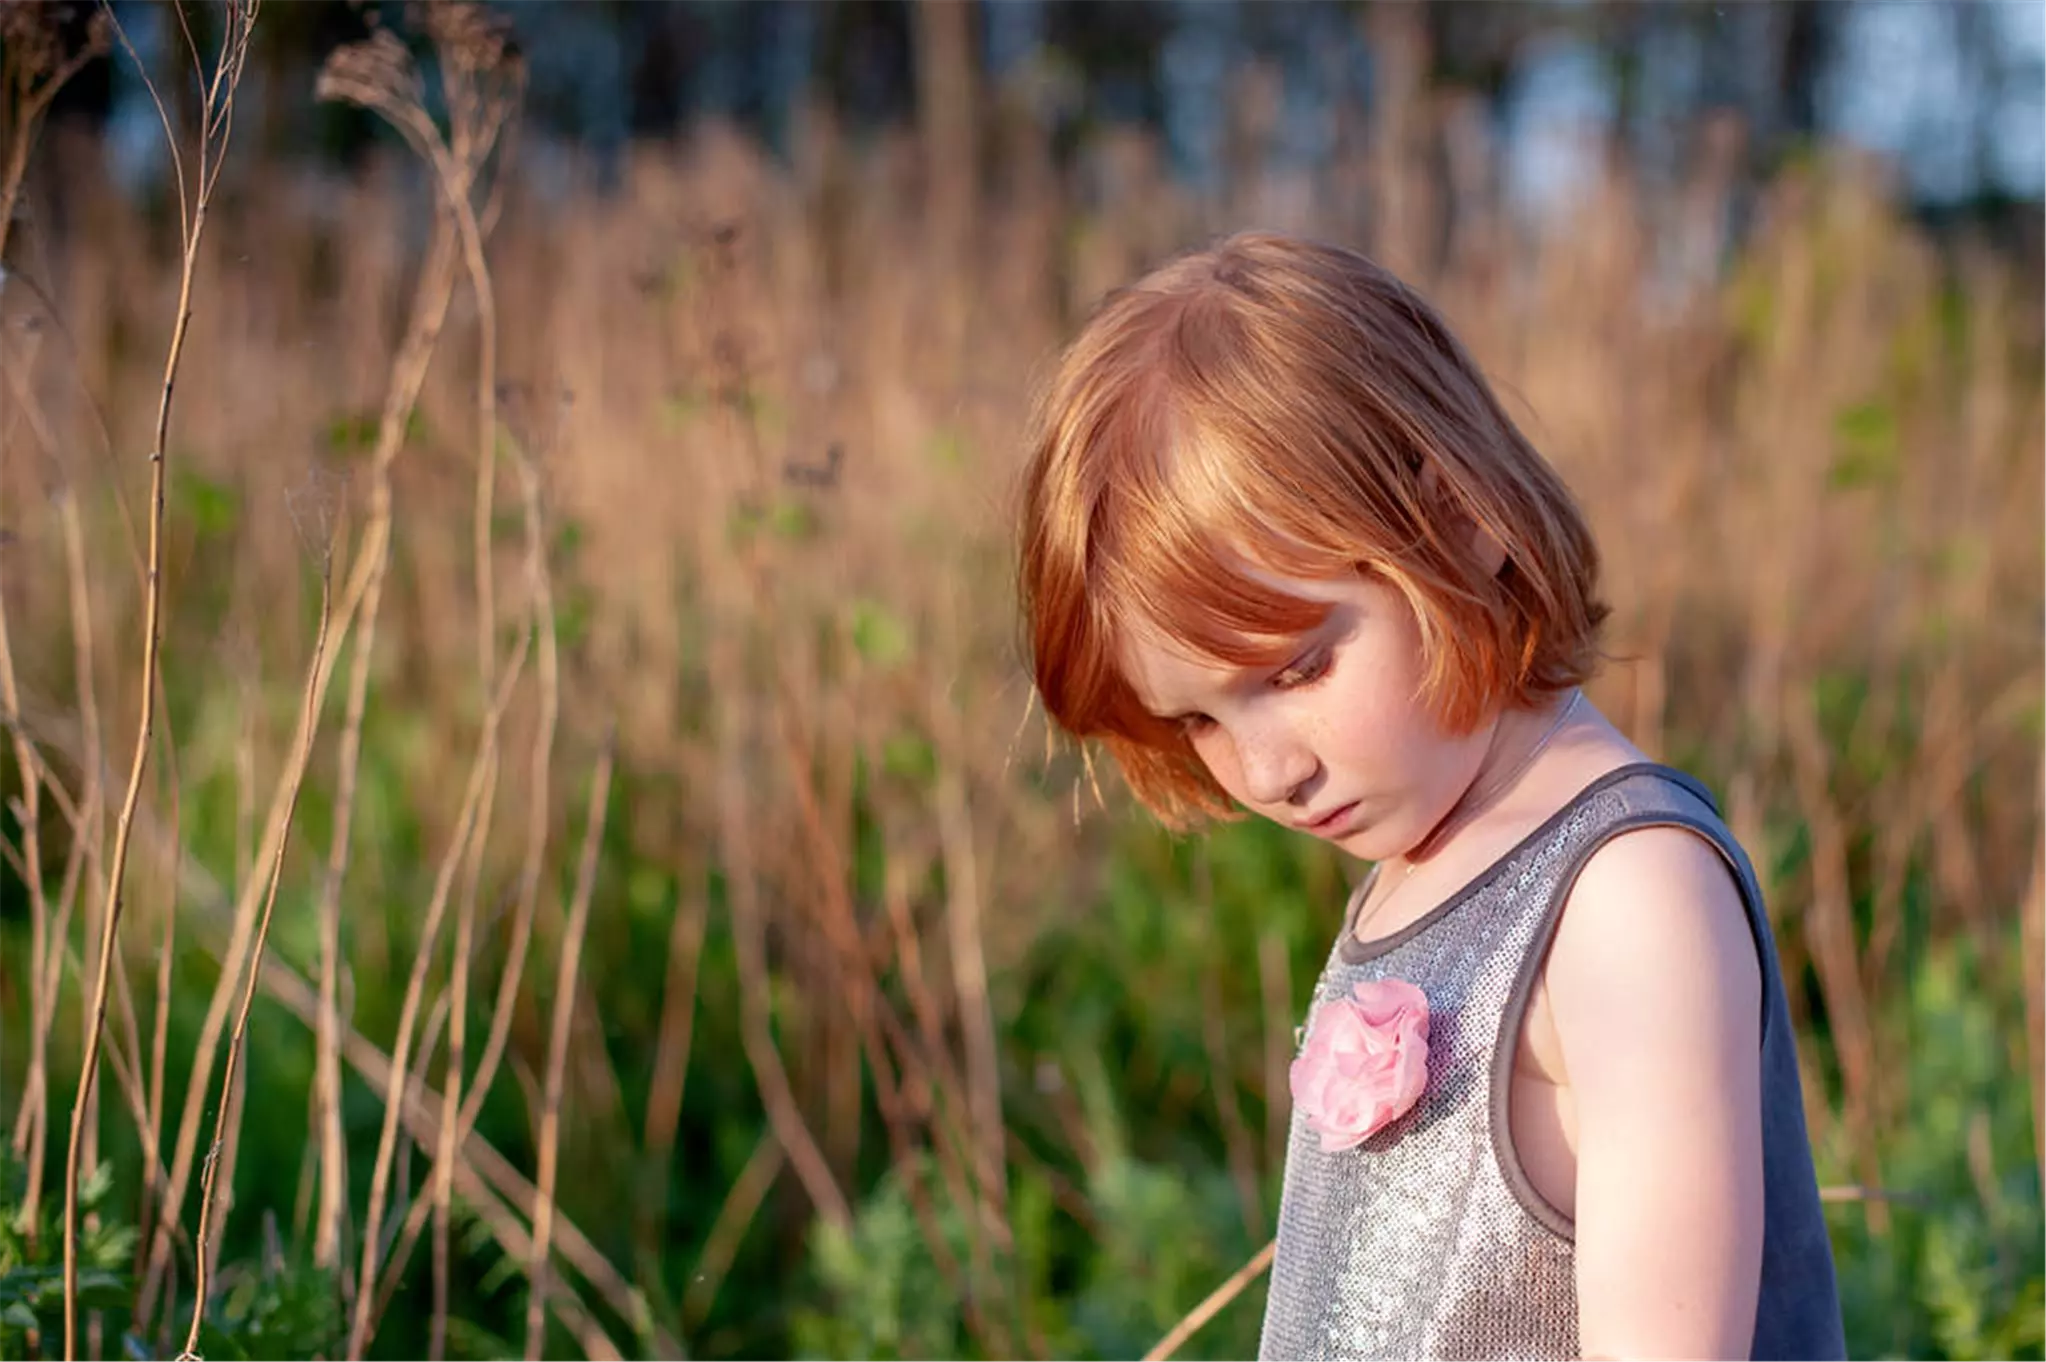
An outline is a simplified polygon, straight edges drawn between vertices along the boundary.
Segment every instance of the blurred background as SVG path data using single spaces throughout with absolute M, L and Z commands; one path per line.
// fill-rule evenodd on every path
M 226 143 L 199 103 L 229 17 L 219 5 L 117 2 L 118 39 L 88 6 L 6 0 L 0 263 L 0 836 L 0 1355 L 60 1355 L 65 1156 L 139 706 L 153 438 L 201 143 L 217 150 L 167 443 L 157 720 L 126 855 L 104 1060 L 82 1130 L 84 1347 L 96 1355 L 173 1356 L 199 1304 L 204 1356 L 1138 1356 L 1270 1238 L 1278 1200 L 1292 1034 L 1359 865 L 1266 826 L 1174 839 L 1150 825 L 1102 763 L 1048 735 L 1017 651 L 1009 515 L 1032 385 L 1102 292 L 1179 250 L 1245 226 L 1310 232 L 1372 253 L 1435 299 L 1587 507 L 1606 554 L 1613 659 L 1590 693 L 1641 745 L 1707 780 L 1763 873 L 1790 991 L 1854 1356 L 2011 1357 L 2046 1353 L 2042 1137 L 2042 194 L 2046 194 L 2046 8 L 2036 3 L 957 2 L 268 4 L 257 15 Z M 1180 1350 L 1213 1358 L 1254 1352 L 1264 1287 L 1255 1280 Z M 225 1060 L 259 926 L 275 897 L 235 1079 Z

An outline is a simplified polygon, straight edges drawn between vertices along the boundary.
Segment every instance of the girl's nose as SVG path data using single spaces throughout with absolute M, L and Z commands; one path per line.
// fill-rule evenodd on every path
M 1238 740 L 1237 755 L 1246 793 L 1253 802 L 1263 805 L 1274 805 L 1286 802 L 1316 774 L 1319 763 L 1310 747 L 1278 725 L 1243 734 Z

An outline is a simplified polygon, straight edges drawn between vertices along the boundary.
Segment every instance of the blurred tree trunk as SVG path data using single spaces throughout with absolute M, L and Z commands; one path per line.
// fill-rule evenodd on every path
M 1777 86 L 1782 107 L 1785 131 L 1792 137 L 1805 140 L 1819 131 L 1819 86 L 1833 55 L 1839 22 L 1850 5 L 1833 1 L 1800 0 L 1790 7 L 1782 33 L 1782 55 L 1778 67 Z

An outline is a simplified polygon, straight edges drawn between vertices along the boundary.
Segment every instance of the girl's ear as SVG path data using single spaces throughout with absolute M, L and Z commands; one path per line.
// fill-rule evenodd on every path
M 1467 548 L 1488 577 L 1495 577 L 1503 570 L 1508 557 L 1505 547 L 1492 532 L 1469 515 L 1456 500 L 1444 484 L 1437 464 L 1431 460 L 1424 460 L 1420 472 L 1420 486 L 1425 503 L 1443 517 L 1445 524 L 1455 532 L 1467 536 Z

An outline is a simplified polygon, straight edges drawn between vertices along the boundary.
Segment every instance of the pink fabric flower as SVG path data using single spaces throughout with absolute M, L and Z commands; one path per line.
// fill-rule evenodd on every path
M 1425 1086 L 1429 1004 L 1420 988 L 1396 978 L 1356 983 L 1353 997 L 1325 1002 L 1314 1020 L 1308 1040 L 1289 1070 L 1293 1102 L 1319 1136 L 1325 1153 L 1354 1147 L 1413 1107 Z

